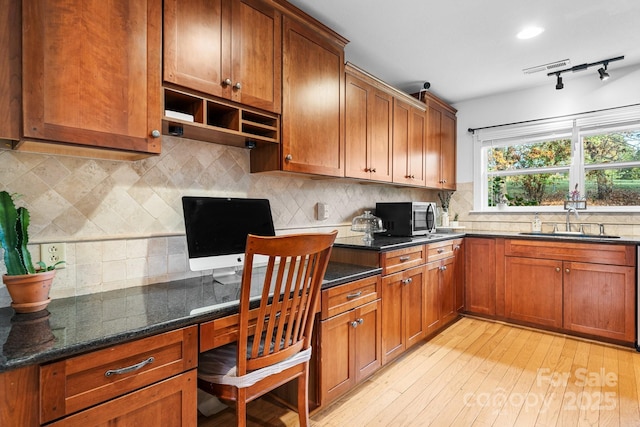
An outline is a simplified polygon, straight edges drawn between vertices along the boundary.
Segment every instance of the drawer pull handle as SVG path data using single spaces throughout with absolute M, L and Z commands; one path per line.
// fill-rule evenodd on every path
M 131 366 L 112 370 L 107 370 L 104 376 L 109 377 L 113 375 L 120 375 L 128 373 L 139 370 L 145 366 L 154 362 L 155 358 L 150 356 L 148 359 L 141 361 L 141 362 Z
M 405 262 L 410 260 L 412 258 L 409 256 L 401 256 L 399 259 L 400 262 Z
M 362 293 L 362 291 L 358 291 L 358 292 L 350 294 L 349 293 L 346 297 L 348 300 L 360 297 Z
M 440 248 L 436 251 L 440 254 L 443 253 L 445 250 L 442 248 Z

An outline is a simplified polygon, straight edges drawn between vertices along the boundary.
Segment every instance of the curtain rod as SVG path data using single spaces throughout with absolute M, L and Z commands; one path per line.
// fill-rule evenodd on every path
M 640 103 L 636 103 L 623 106 L 607 108 L 598 110 L 595 110 L 579 113 L 570 114 L 530 120 L 494 125 L 476 128 L 468 128 L 468 132 L 473 134 L 475 131 L 480 130 L 502 127 L 506 126 L 536 122 L 548 120 L 579 116 L 579 115 L 588 114 L 606 111 L 636 106 L 640 106 Z

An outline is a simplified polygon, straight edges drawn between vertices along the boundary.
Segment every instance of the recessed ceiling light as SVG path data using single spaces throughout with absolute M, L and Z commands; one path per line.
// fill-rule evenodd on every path
M 532 27 L 527 27 L 520 31 L 516 36 L 520 39 L 529 39 L 537 36 L 543 32 L 544 28 L 539 27 L 535 26 L 530 26 Z

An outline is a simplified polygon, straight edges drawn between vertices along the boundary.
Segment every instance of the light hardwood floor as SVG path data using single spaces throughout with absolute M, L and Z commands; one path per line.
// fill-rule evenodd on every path
M 640 354 L 634 350 L 473 318 L 463 318 L 431 340 L 416 347 L 375 374 L 364 383 L 329 406 L 311 416 L 312 426 L 342 427 L 347 426 L 594 426 L 640 426 Z M 267 397 L 249 405 L 249 426 L 297 426 L 297 414 L 281 407 Z M 227 410 L 213 417 L 199 419 L 199 427 L 235 426 L 233 412 Z

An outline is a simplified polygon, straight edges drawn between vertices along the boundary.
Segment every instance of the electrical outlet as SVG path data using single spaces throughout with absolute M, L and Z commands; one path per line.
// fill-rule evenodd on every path
M 60 261 L 66 261 L 66 243 L 50 243 L 48 244 L 41 244 L 40 247 L 41 261 L 43 262 L 48 266 L 53 265 Z M 56 269 L 60 269 L 65 268 L 65 263 L 61 263 L 56 266 Z

